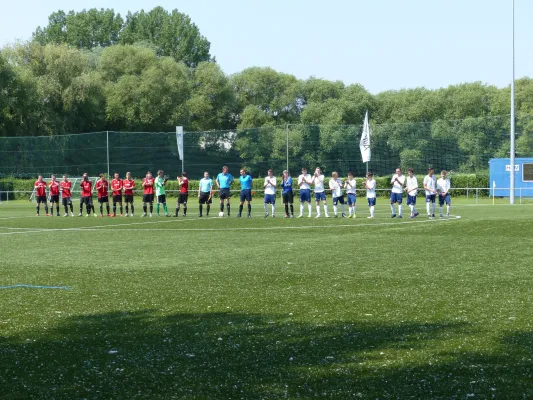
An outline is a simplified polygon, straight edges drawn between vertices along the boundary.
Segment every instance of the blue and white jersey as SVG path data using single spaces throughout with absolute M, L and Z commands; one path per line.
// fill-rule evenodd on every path
M 285 194 L 293 191 L 292 185 L 293 183 L 293 181 L 291 177 L 287 177 L 289 178 L 286 180 L 282 180 L 282 183 L 281 181 L 280 185 L 282 189 L 282 193 Z
M 217 183 L 218 182 L 221 189 L 229 189 L 234 179 L 229 173 L 225 174 L 223 173 L 219 173 L 216 179 Z
M 200 192 L 211 192 L 213 186 L 213 182 L 212 179 L 208 178 L 202 178 L 199 182 L 199 188 Z
M 245 176 L 240 176 L 239 179 L 241 187 L 241 190 L 251 190 L 252 188 L 252 178 L 250 175 L 246 174 Z

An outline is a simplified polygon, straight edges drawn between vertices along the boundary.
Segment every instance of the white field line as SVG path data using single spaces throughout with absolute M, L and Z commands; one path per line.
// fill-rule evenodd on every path
M 25 231 L 5 232 L 0 232 L 0 235 L 20 234 L 29 233 L 47 232 L 66 231 L 78 231 L 76 232 L 87 230 L 100 230 L 97 228 L 110 228 L 114 226 L 128 226 L 139 225 L 158 224 L 185 221 L 185 219 L 178 220 L 176 218 L 175 220 L 153 221 L 140 222 L 130 223 L 123 223 L 107 225 L 99 225 L 82 227 L 66 228 L 19 228 L 22 229 L 29 229 Z
M 169 229 L 162 228 L 160 229 L 132 229 L 128 228 L 122 229 L 116 229 L 117 227 L 124 226 L 144 224 L 152 224 L 163 223 L 163 221 L 156 222 L 125 224 L 120 224 L 100 226 L 73 228 L 63 228 L 43 229 L 30 231 L 0 232 L 0 235 L 6 235 L 50 232 L 73 231 L 79 232 L 84 231 L 88 231 L 92 232 L 97 231 L 136 231 L 140 232 L 153 231 L 171 231 L 175 232 L 188 231 L 267 231 L 291 229 L 297 229 L 301 230 L 310 229 L 325 229 L 349 227 L 376 226 L 408 225 L 412 224 L 431 223 L 457 220 L 461 217 L 452 217 L 449 219 L 421 220 L 415 221 L 389 222 L 378 223 L 348 224 L 322 225 L 288 226 L 266 227 L 253 227 L 213 228 L 191 228 Z M 178 222 L 176 221 L 164 221 L 165 222 Z

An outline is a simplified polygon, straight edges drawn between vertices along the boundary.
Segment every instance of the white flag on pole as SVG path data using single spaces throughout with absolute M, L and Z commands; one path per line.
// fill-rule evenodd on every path
M 360 141 L 360 148 L 363 164 L 369 162 L 371 158 L 370 139 L 370 132 L 368 120 L 368 110 L 365 115 L 364 125 L 363 130 Z
M 176 134 L 178 151 L 180 160 L 183 160 L 183 127 L 181 126 L 177 126 L 176 129 Z

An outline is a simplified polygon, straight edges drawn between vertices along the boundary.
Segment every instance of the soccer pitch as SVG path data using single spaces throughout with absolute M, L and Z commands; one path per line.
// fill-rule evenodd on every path
M 368 208 L 360 198 L 356 219 L 284 219 L 281 204 L 276 218 L 264 219 L 261 199 L 254 199 L 253 219 L 236 219 L 237 201 L 232 202 L 232 218 L 218 218 L 216 205 L 210 218 L 197 218 L 197 205 L 190 206 L 187 218 L 140 218 L 140 203 L 136 203 L 136 218 L 34 217 L 34 204 L 20 201 L 0 204 L 0 397 L 4 399 L 147 398 L 153 399 L 404 398 L 533 398 L 533 288 L 532 259 L 533 205 L 473 204 L 454 200 L 451 219 L 428 220 L 420 198 L 420 217 L 410 220 L 405 206 L 403 220 L 391 219 L 387 199 L 378 199 L 375 220 L 367 220 Z M 11 287 L 18 284 L 37 287 Z

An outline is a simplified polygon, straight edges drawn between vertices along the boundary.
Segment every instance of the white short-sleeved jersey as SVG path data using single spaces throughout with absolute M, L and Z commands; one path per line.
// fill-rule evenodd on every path
M 393 184 L 392 191 L 392 193 L 400 193 L 400 195 L 403 191 L 403 186 L 405 183 L 405 176 L 396 174 L 392 176 L 391 184 Z M 398 179 L 398 181 L 395 180 Z M 399 181 L 400 183 L 397 182 Z
M 371 181 L 366 180 L 367 190 L 366 197 L 369 198 L 375 198 L 376 196 L 376 182 L 374 179 L 370 180 Z
M 332 178 L 329 182 L 329 187 L 332 191 L 332 196 L 333 198 L 337 198 L 342 196 L 342 180 L 338 178 L 336 179 Z
M 408 190 L 408 195 L 411 196 L 415 196 L 417 195 L 418 183 L 416 176 L 411 177 L 407 177 L 406 184 L 406 186 Z
M 314 192 L 316 193 L 320 193 L 324 192 L 324 175 L 320 175 L 318 176 L 313 176 Z
M 451 185 L 450 180 L 447 178 L 444 179 L 440 178 L 437 181 L 437 191 L 440 193 L 448 193 L 449 190 Z
M 424 187 L 431 189 L 432 190 L 427 190 L 426 188 L 425 192 L 426 196 L 433 195 L 435 194 L 436 186 L 436 178 L 437 177 L 433 176 L 426 175 L 423 182 Z
M 266 177 L 264 183 L 264 194 L 267 195 L 275 195 L 276 193 L 276 183 L 277 185 L 276 177 Z M 268 184 L 269 180 L 271 184 Z
M 301 174 L 298 178 L 298 184 L 300 189 L 310 189 L 310 185 L 305 181 L 309 181 L 311 180 L 311 176 L 308 174 L 305 175 Z
M 348 180 L 347 182 L 349 185 L 350 186 L 346 185 L 346 193 L 351 194 L 356 194 L 356 179 L 351 179 L 353 180 Z

